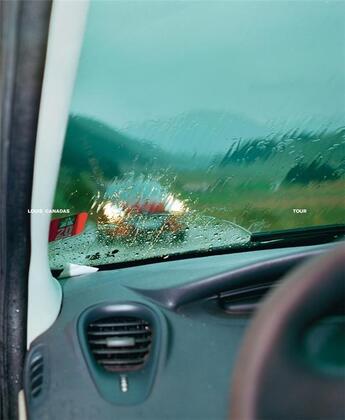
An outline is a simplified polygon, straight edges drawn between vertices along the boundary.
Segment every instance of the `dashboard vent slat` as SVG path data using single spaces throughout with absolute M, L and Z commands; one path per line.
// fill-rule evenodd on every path
M 107 340 L 105 339 L 89 339 L 89 344 L 101 345 L 105 345 L 107 344 Z M 135 339 L 135 343 L 150 343 L 151 341 L 151 337 L 147 337 L 149 338 L 137 338 Z
M 146 334 L 150 333 L 146 330 L 142 329 L 138 330 L 131 330 L 133 331 L 127 330 L 116 331 L 114 330 L 94 331 L 90 330 L 89 333 L 89 335 L 100 336 L 118 336 L 122 335 L 127 336 L 129 331 L 131 334 L 132 335 Z
M 146 353 L 149 351 L 148 350 L 144 348 L 143 349 L 137 348 L 139 349 L 115 349 L 117 350 L 111 349 L 93 349 L 93 354 L 129 354 L 142 353 Z
M 152 329 L 149 323 L 141 319 L 132 317 L 111 317 L 90 322 L 87 329 L 87 335 L 89 347 L 94 358 L 98 364 L 108 371 L 115 372 L 131 371 L 140 369 L 147 361 L 152 343 Z
M 98 359 L 98 363 L 109 366 L 112 365 L 120 366 L 127 365 L 135 365 L 140 364 L 140 365 L 144 362 L 145 358 L 143 357 L 136 359 L 129 359 L 119 360 L 121 359 L 116 360 L 102 359 Z
M 29 393 L 31 398 L 37 398 L 41 393 L 43 388 L 44 374 L 44 361 L 43 357 L 41 353 L 36 353 L 31 360 L 29 367 Z
M 130 326 L 134 326 L 136 327 L 139 325 L 146 325 L 145 322 L 140 323 L 140 321 L 138 322 L 132 321 L 134 322 L 122 322 L 124 323 L 118 322 L 106 322 L 92 323 L 88 326 L 91 328 L 96 327 L 94 328 L 98 328 L 103 327 L 101 328 L 108 327 L 120 327 L 125 328 Z

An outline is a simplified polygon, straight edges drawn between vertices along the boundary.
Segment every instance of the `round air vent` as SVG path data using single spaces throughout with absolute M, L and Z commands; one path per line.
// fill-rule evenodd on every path
M 123 316 L 116 316 L 99 319 L 88 324 L 87 333 L 88 344 L 93 355 L 98 364 L 102 366 L 105 370 L 112 372 L 121 372 L 137 370 L 142 368 L 148 359 L 152 341 L 152 328 L 148 322 L 139 318 Z
M 163 366 L 166 355 L 167 333 L 167 327 L 165 317 L 159 310 L 137 302 L 120 302 L 116 303 L 103 303 L 88 308 L 80 315 L 77 326 L 81 350 L 88 365 L 89 371 L 100 394 L 111 403 L 128 405 L 137 404 L 145 400 L 149 394 L 159 370 Z

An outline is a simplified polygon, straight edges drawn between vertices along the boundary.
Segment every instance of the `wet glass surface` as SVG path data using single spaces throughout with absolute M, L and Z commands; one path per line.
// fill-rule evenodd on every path
M 136 260 L 192 251 L 245 245 L 249 239 L 249 231 L 262 231 L 338 223 L 344 223 L 345 143 L 344 113 L 345 109 L 345 3 L 334 1 L 101 1 L 91 1 L 82 52 L 72 100 L 54 208 L 70 209 L 71 214 L 88 213 L 87 229 L 81 234 L 50 242 L 49 257 L 52 268 L 61 268 L 66 262 L 94 265 Z

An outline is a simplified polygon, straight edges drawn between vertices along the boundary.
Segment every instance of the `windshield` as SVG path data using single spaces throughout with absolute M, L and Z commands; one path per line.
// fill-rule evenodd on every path
M 250 239 L 250 232 L 281 230 L 339 223 L 344 223 L 345 147 L 344 113 L 345 109 L 345 3 L 340 1 L 91 1 L 73 95 L 53 208 L 70 214 L 54 214 L 50 232 L 49 255 L 51 267 L 57 269 L 68 263 L 96 265 L 134 261 L 160 256 L 167 259 L 174 254 L 245 246 Z

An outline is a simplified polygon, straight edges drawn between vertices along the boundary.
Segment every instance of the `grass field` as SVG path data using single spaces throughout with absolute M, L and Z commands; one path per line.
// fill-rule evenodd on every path
M 338 223 L 345 223 L 345 200 L 344 196 L 345 186 L 345 181 L 334 181 L 319 185 L 313 184 L 306 186 L 281 186 L 277 191 L 267 190 L 261 188 L 244 190 L 240 188 L 223 187 L 217 191 L 198 193 L 190 202 L 190 207 L 204 214 L 236 223 L 252 231 L 284 229 L 307 226 Z M 306 213 L 294 213 L 293 209 L 306 209 Z

